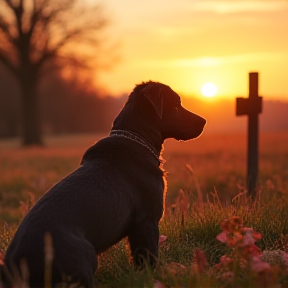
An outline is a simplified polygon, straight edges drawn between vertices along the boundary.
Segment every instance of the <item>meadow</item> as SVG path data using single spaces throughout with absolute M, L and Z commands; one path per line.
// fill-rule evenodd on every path
M 260 133 L 259 193 L 255 202 L 250 200 L 245 190 L 246 166 L 246 134 L 204 134 L 198 139 L 186 142 L 166 141 L 163 156 L 165 160 L 164 168 L 167 172 L 168 187 L 165 214 L 160 224 L 160 234 L 166 236 L 160 246 L 160 254 L 159 265 L 153 273 L 148 269 L 140 272 L 133 270 L 125 239 L 100 256 L 100 266 L 97 272 L 100 287 L 166 287 L 159 282 L 155 283 L 153 279 L 157 279 L 169 287 L 259 287 L 288 287 L 288 280 L 286 274 L 288 270 L 288 255 L 286 260 L 281 255 L 288 251 L 288 132 Z M 46 147 L 42 148 L 19 148 L 20 144 L 17 140 L 0 140 L 0 249 L 4 252 L 18 224 L 28 210 L 50 187 L 77 167 L 86 148 L 105 135 L 86 135 L 45 136 Z M 253 249 L 246 255 L 240 242 L 250 235 L 245 227 L 251 227 L 263 237 L 251 236 L 249 241 L 261 249 L 260 256 L 266 255 L 271 268 L 255 270 L 247 259 L 252 257 Z M 237 215 L 244 222 L 235 230 L 228 231 L 233 239 L 241 234 L 242 240 L 234 244 L 216 239 L 223 229 L 223 221 Z M 237 259 L 222 265 L 223 255 Z M 269 251 L 279 251 L 268 257 Z

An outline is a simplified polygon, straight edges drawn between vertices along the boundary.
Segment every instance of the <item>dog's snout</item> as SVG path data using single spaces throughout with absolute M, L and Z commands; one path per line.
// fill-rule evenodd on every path
M 207 121 L 206 120 L 206 119 L 197 114 L 189 112 L 193 115 L 191 115 L 193 119 L 191 119 L 193 123 L 194 123 L 198 126 L 204 127 L 205 126 Z
M 206 120 L 206 119 L 198 115 L 197 114 L 198 118 L 197 120 L 199 120 L 197 122 L 201 125 L 205 126 L 207 121 Z
M 203 132 L 204 128 L 204 127 L 206 124 L 206 119 L 200 116 L 195 114 L 195 115 L 197 118 L 197 120 L 193 123 L 195 123 L 194 128 L 193 128 L 197 135 L 198 136 Z
M 187 140 L 195 138 L 201 135 L 203 131 L 206 124 L 206 119 L 200 116 L 185 109 L 184 117 L 182 118 L 184 123 L 186 123 L 182 126 L 181 131 L 182 129 L 182 134 L 179 138 L 182 140 Z

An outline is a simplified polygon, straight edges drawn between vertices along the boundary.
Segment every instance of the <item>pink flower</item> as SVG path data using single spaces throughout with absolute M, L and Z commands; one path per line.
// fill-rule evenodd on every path
M 248 245 L 244 246 L 242 252 L 243 256 L 247 257 L 260 256 L 262 253 L 260 248 L 253 244 Z
M 240 232 L 237 231 L 233 233 L 228 233 L 227 237 L 228 239 L 227 244 L 231 247 L 241 245 L 243 241 L 243 234 Z
M 186 266 L 183 265 L 179 263 L 175 262 L 170 262 L 166 267 L 168 273 L 175 276 L 184 275 L 187 271 L 187 270 Z
M 160 282 L 161 281 L 155 280 L 154 281 L 154 288 L 167 288 L 167 286 Z
M 235 273 L 231 271 L 226 271 L 228 272 L 224 272 L 221 276 L 222 280 L 226 280 L 228 282 L 232 282 L 234 280 L 235 274 Z
M 223 231 L 231 232 L 238 231 L 242 229 L 242 221 L 240 217 L 236 216 L 232 216 L 231 218 L 225 220 L 221 223 L 221 227 Z
M 222 232 L 216 237 L 219 241 L 223 243 L 227 243 L 228 246 L 232 247 L 240 245 L 243 241 L 243 237 L 242 233 L 238 231 L 232 232 L 224 232 L 226 231 Z
M 254 243 L 262 238 L 262 235 L 261 234 L 254 231 L 253 228 L 243 228 L 243 230 L 245 233 L 243 245 L 245 245 L 254 244 Z
M 251 269 L 256 272 L 260 272 L 264 271 L 272 269 L 271 268 L 269 263 L 262 261 L 260 257 L 258 256 L 253 256 L 251 260 Z
M 164 244 L 162 243 L 166 241 L 168 237 L 164 235 L 160 235 L 159 240 L 158 241 L 159 245 Z
M 214 265 L 214 269 L 215 268 L 218 270 L 224 270 L 226 271 L 228 267 L 229 267 L 231 263 L 233 263 L 232 259 L 225 255 L 223 255 L 222 257 L 221 255 L 220 262 L 220 263 Z
M 195 248 L 194 252 L 193 253 L 193 258 L 195 265 L 196 266 L 194 266 L 199 273 L 203 272 L 208 269 L 209 265 L 208 261 L 204 252 L 199 248 Z
M 268 263 L 264 262 L 261 258 L 262 254 L 261 249 L 254 244 L 257 241 L 261 239 L 262 235 L 251 228 L 242 227 L 242 221 L 239 217 L 233 216 L 230 219 L 223 221 L 221 226 L 223 231 L 216 238 L 223 243 L 230 247 L 228 254 L 221 257 L 220 262 L 213 267 L 217 270 L 218 279 L 222 281 L 230 282 L 236 277 L 233 272 L 235 267 L 241 268 L 242 278 L 247 271 L 249 277 L 251 269 L 256 278 L 257 282 L 261 282 L 263 287 L 267 287 L 267 283 L 271 280 L 273 270 Z
M 220 259 L 220 263 L 224 264 L 228 264 L 232 263 L 232 259 L 228 257 L 225 255 L 223 255 Z
M 221 232 L 221 233 L 216 236 L 216 237 L 220 242 L 225 243 L 226 243 L 228 239 L 227 238 L 226 232 Z

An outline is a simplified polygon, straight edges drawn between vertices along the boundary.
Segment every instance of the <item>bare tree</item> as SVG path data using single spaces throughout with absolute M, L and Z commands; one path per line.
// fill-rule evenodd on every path
M 37 91 L 40 80 L 44 74 L 52 69 L 70 66 L 79 69 L 86 69 L 93 66 L 99 59 L 99 50 L 103 41 L 103 30 L 106 26 L 107 22 L 101 10 L 101 6 L 87 6 L 89 2 L 85 0 L 86 6 L 79 1 L 75 0 L 0 0 L 0 61 L 5 67 L 9 69 L 19 82 L 21 91 L 21 98 L 23 133 L 23 145 L 42 145 L 40 117 L 38 109 L 38 95 Z

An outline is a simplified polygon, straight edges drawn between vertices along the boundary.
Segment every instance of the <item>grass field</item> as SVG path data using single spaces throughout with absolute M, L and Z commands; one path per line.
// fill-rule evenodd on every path
M 148 270 L 144 273 L 136 272 L 131 268 L 125 242 L 121 242 L 101 256 L 99 269 L 97 273 L 100 284 L 109 287 L 153 287 L 153 277 L 173 287 L 257 287 L 251 275 L 247 279 L 242 275 L 236 286 L 230 281 L 218 282 L 207 272 L 205 277 L 201 277 L 196 273 L 192 273 L 193 251 L 197 247 L 205 252 L 210 267 L 219 262 L 221 256 L 228 252 L 226 246 L 215 238 L 221 231 L 220 223 L 234 214 L 242 218 L 246 227 L 252 227 L 262 234 L 262 239 L 256 243 L 262 250 L 280 249 L 288 253 L 288 132 L 266 133 L 260 134 L 260 160 L 259 183 L 262 197 L 252 204 L 243 193 L 238 198 L 239 193 L 245 192 L 246 162 L 246 136 L 241 134 L 203 135 L 198 139 L 180 143 L 174 140 L 166 141 L 163 157 L 166 161 L 164 167 L 168 174 L 168 190 L 165 216 L 160 225 L 161 234 L 169 236 L 160 249 L 160 264 L 153 276 Z M 77 167 L 86 148 L 104 135 L 47 136 L 45 148 L 19 148 L 19 143 L 15 140 L 0 140 L 0 220 L 1 224 L 0 249 L 5 249 L 13 232 L 13 223 L 18 223 L 32 204 L 55 183 Z M 172 261 L 182 265 L 173 269 L 169 266 Z M 272 283 L 287 283 L 282 272 L 281 280 Z M 205 200 L 201 206 L 201 198 Z M 3 224 L 8 222 L 9 226 Z

